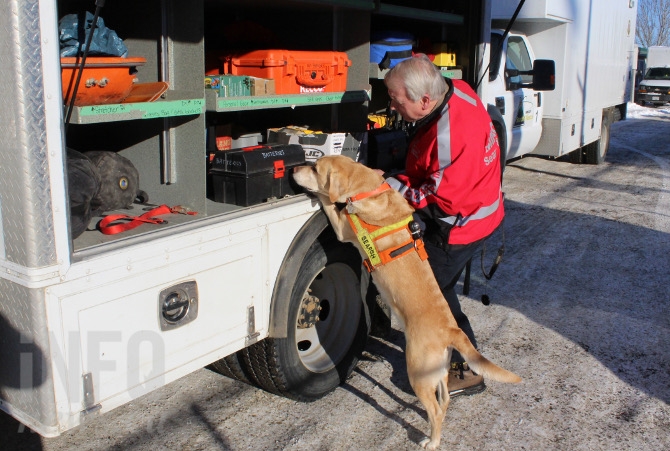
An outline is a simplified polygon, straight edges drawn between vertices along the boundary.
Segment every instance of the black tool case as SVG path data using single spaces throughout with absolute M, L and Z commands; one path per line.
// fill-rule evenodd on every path
M 295 144 L 269 144 L 215 152 L 211 164 L 210 175 L 213 189 L 214 201 L 242 206 L 255 205 L 269 200 L 299 193 L 301 189 L 293 180 L 291 176 L 291 168 L 305 164 L 305 153 L 301 145 Z

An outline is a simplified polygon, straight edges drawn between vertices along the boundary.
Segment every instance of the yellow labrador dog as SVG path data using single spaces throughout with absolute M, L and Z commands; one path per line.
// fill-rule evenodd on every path
M 413 209 L 399 193 L 389 187 L 375 171 L 344 156 L 328 156 L 318 160 L 314 166 L 302 166 L 294 169 L 293 178 L 300 185 L 318 197 L 340 241 L 353 243 L 359 250 L 382 297 L 404 326 L 406 341 L 406 359 L 409 381 L 415 393 L 426 409 L 432 433 L 420 443 L 426 449 L 435 450 L 440 444 L 442 423 L 449 403 L 448 370 L 452 347 L 460 352 L 473 370 L 493 380 L 517 384 L 521 378 L 489 361 L 476 350 L 464 332 L 459 328 L 435 279 L 418 236 L 412 234 L 412 217 Z M 341 210 L 336 204 L 346 204 Z

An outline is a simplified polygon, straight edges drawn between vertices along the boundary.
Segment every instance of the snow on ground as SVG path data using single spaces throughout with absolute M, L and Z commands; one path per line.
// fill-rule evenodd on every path
M 656 108 L 641 106 L 631 102 L 628 104 L 627 115 L 627 119 L 646 119 L 656 117 L 665 117 L 670 118 L 670 105 L 666 105 L 662 107 Z

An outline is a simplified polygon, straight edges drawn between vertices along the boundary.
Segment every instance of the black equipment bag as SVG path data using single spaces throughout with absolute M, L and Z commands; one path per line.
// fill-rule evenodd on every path
M 68 189 L 70 209 L 70 222 L 71 236 L 74 239 L 81 235 L 87 228 L 95 210 L 98 208 L 97 203 L 93 201 L 98 195 L 100 190 L 101 180 L 96 167 L 92 161 L 85 155 L 72 149 L 66 148 L 67 162 Z
M 131 161 L 117 153 L 112 151 L 90 151 L 85 154 L 93 162 L 100 176 L 101 184 L 100 190 L 94 200 L 97 213 L 121 209 L 126 209 L 130 207 L 139 195 L 143 203 L 148 200 L 146 195 L 139 187 L 139 173 Z

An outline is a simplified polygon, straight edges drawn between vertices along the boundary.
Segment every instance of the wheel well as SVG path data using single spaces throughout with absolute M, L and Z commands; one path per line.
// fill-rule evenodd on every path
M 321 236 L 327 237 L 328 232 L 332 233 L 326 216 L 320 209 L 305 223 L 290 245 L 279 270 L 280 275 L 276 280 L 271 300 L 270 311 L 269 336 L 276 338 L 287 338 L 289 302 L 277 302 L 278 299 L 286 299 L 290 298 L 302 261 L 313 242 Z
M 507 140 L 506 129 L 504 125 L 504 119 L 500 112 L 498 108 L 490 104 L 486 107 L 495 129 L 498 136 L 499 145 L 501 154 L 501 161 L 505 162 L 507 155 Z
M 502 181 L 506 165 L 507 155 L 507 140 L 506 129 L 504 123 L 504 119 L 498 108 L 490 104 L 486 107 L 497 135 L 500 151 L 500 159 L 501 181 Z
M 615 121 L 625 120 L 627 116 L 627 109 L 628 103 L 623 103 L 625 104 L 620 104 L 615 106 L 614 109 L 611 122 L 617 122 Z

